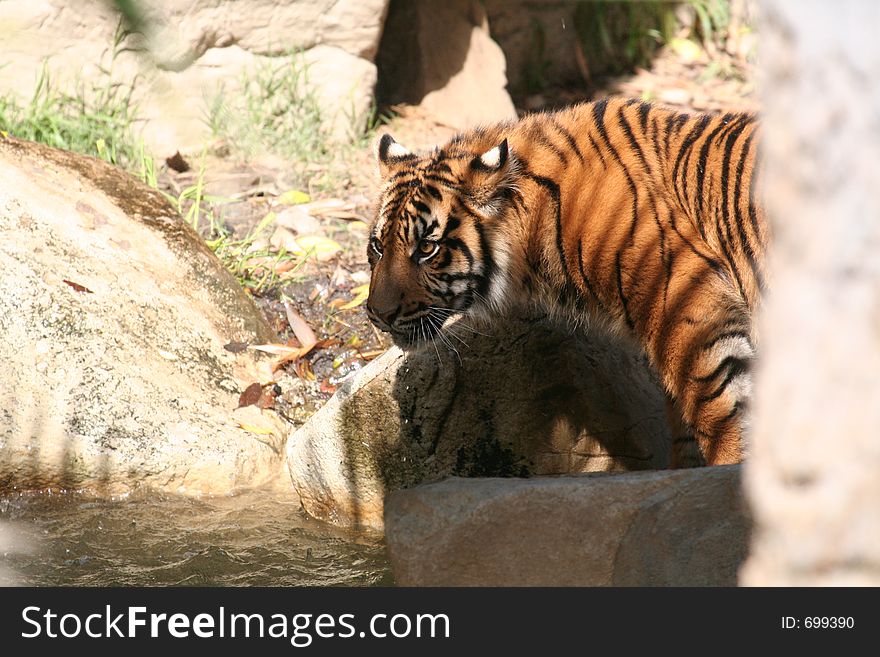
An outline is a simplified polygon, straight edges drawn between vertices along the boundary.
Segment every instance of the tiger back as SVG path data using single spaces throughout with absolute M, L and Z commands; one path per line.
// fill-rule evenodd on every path
M 599 320 L 642 346 L 666 390 L 675 446 L 696 440 L 708 464 L 740 462 L 746 449 L 747 414 L 756 341 L 752 319 L 764 284 L 768 231 L 757 191 L 756 162 L 758 123 L 754 115 L 737 113 L 689 114 L 632 100 L 608 99 L 473 130 L 426 154 L 417 155 L 384 134 L 376 148 L 383 183 L 367 249 L 372 272 L 367 310 L 372 321 L 407 349 L 430 339 L 463 314 L 496 315 L 513 306 L 533 304 L 576 323 Z

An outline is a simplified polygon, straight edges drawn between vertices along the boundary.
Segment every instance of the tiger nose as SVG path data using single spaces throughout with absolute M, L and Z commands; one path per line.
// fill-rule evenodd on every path
M 372 299 L 367 301 L 367 308 L 370 314 L 378 319 L 383 323 L 390 327 L 399 315 L 401 310 L 401 305 L 397 302 L 384 302 L 381 300 Z

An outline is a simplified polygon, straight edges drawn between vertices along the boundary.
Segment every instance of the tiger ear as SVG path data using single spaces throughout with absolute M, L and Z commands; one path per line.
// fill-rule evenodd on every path
M 470 162 L 470 170 L 471 174 L 466 185 L 470 199 L 485 213 L 494 214 L 500 210 L 503 199 L 512 184 L 516 169 L 515 159 L 511 155 L 506 137 L 498 145 L 475 157 Z
M 471 162 L 471 168 L 478 171 L 491 172 L 501 171 L 507 163 L 509 154 L 508 140 L 505 138 L 499 145 L 474 158 Z
M 382 177 L 386 177 L 390 170 L 400 163 L 414 158 L 416 156 L 404 146 L 395 141 L 393 137 L 389 134 L 385 132 L 376 143 L 375 150 L 376 157 Z

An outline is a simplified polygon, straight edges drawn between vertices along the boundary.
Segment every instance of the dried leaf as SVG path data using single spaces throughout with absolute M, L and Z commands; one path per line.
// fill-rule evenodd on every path
M 324 236 L 316 234 L 305 235 L 299 236 L 292 240 L 288 240 L 285 245 L 289 252 L 299 256 L 313 256 L 319 261 L 323 262 L 331 260 L 335 255 L 342 251 L 341 245 L 337 242 Z
M 191 168 L 189 164 L 182 156 L 178 150 L 174 155 L 166 158 L 166 165 L 174 171 L 182 173 L 187 171 Z
M 275 355 L 285 356 L 293 352 L 301 350 L 301 347 L 293 345 L 285 345 L 273 343 L 266 343 L 268 344 L 254 345 L 249 346 L 252 349 Z
M 256 426 L 236 421 L 236 425 L 240 428 L 249 432 L 260 435 L 274 435 L 274 431 L 270 429 Z
M 317 342 L 317 338 L 314 332 L 308 324 L 292 307 L 286 300 L 284 304 L 286 315 L 291 329 L 303 347 L 308 347 L 309 349 Z
M 358 307 L 366 301 L 369 295 L 369 284 L 364 284 L 351 289 L 351 291 L 354 295 L 351 301 L 343 305 L 338 309 L 342 310 L 349 310 Z
M 388 350 L 384 349 L 374 349 L 376 350 L 362 351 L 358 352 L 361 358 L 368 361 L 373 359 L 383 354 Z
M 307 203 L 310 201 L 310 197 L 307 193 L 297 190 L 288 190 L 280 195 L 277 200 L 281 203 L 289 205 L 297 205 Z
M 256 406 L 262 409 L 274 409 L 276 397 L 281 393 L 281 388 L 275 383 L 271 383 L 263 385 L 262 393 L 256 404 Z
M 255 382 L 249 385 L 240 395 L 238 405 L 239 408 L 252 405 L 258 402 L 262 394 L 263 388 L 260 383 Z
M 225 345 L 224 344 L 224 349 L 232 353 L 239 353 L 245 350 L 249 345 L 245 342 L 231 342 Z
M 65 283 L 72 288 L 77 292 L 84 293 L 93 293 L 93 291 L 79 284 L 72 281 L 66 279 L 62 279 L 64 283 Z

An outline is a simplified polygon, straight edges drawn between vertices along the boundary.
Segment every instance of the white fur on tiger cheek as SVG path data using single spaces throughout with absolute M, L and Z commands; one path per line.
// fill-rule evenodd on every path
M 501 155 L 500 148 L 496 146 L 479 157 L 481 162 L 481 163 L 488 168 L 493 169 L 499 167 Z
M 490 285 L 488 301 L 493 310 L 499 312 L 508 305 L 508 293 L 510 254 L 507 244 L 502 236 L 497 235 L 490 240 L 491 256 L 495 264 L 495 270 L 490 281 Z

